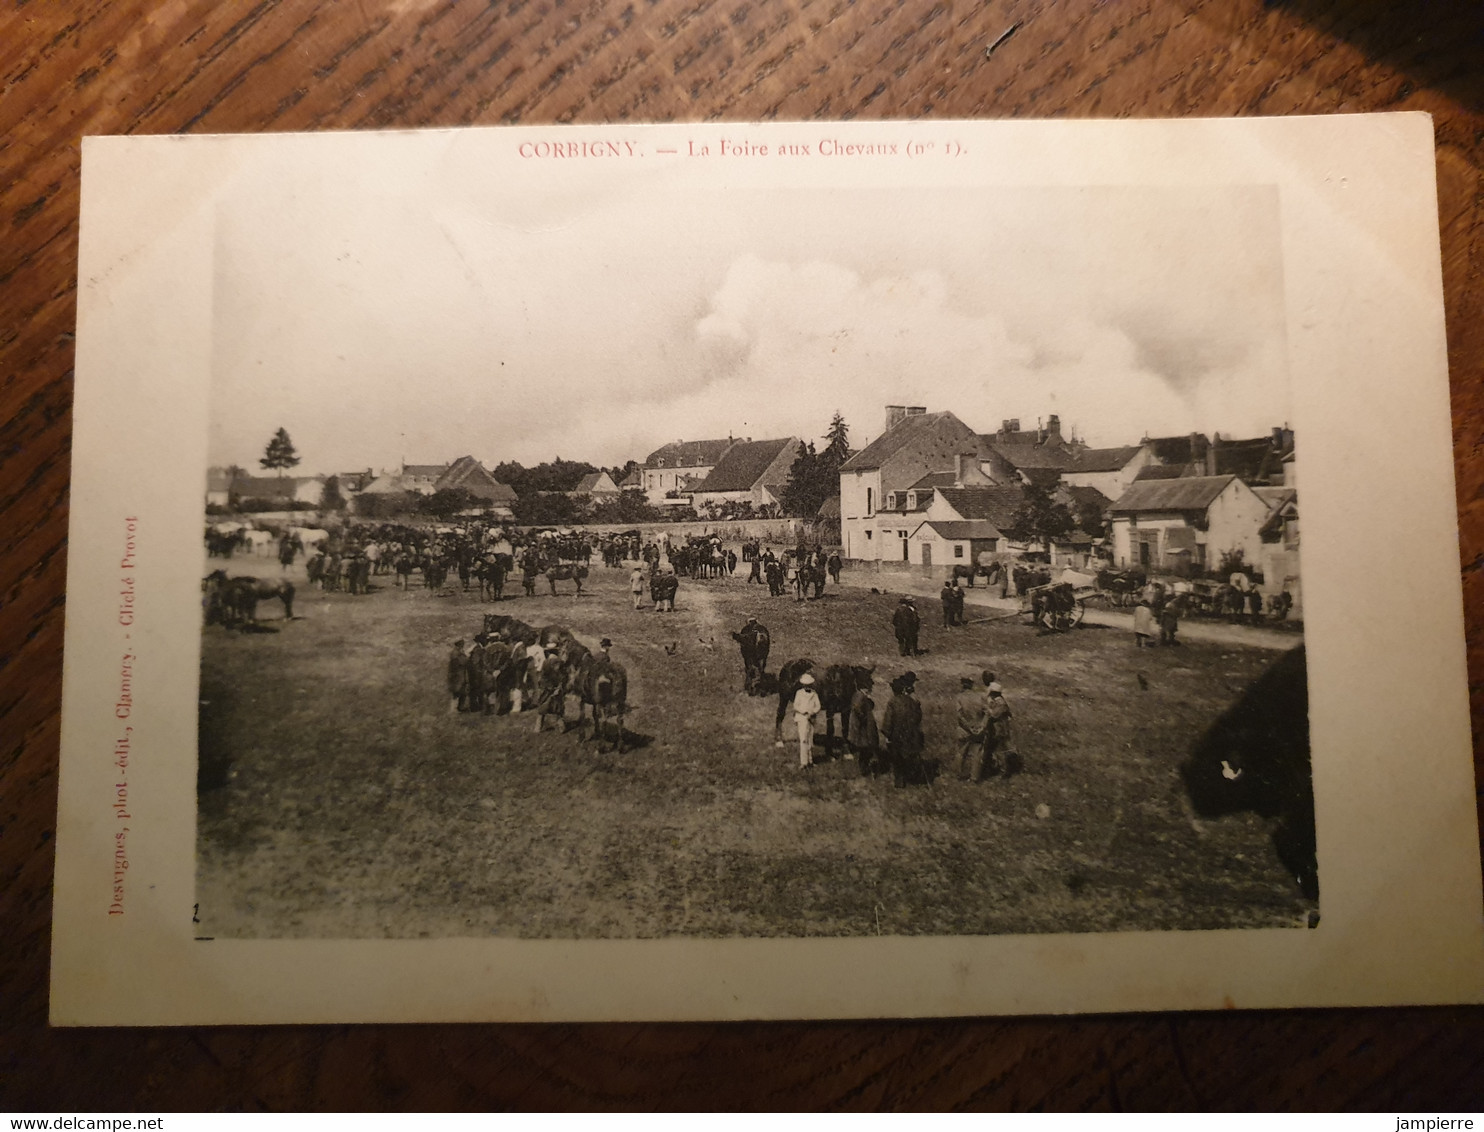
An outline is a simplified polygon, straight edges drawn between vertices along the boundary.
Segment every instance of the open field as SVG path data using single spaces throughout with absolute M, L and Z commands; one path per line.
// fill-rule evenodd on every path
M 310 591 L 296 565 L 296 620 L 283 623 L 277 602 L 259 607 L 266 632 L 204 631 L 198 875 L 201 934 L 223 937 L 396 937 L 494 935 L 543 937 L 770 936 L 1039 932 L 1301 926 L 1313 909 L 1275 853 L 1270 822 L 1251 813 L 1197 819 L 1178 770 L 1202 734 L 1282 654 L 1232 643 L 1195 641 L 1180 649 L 1135 651 L 1128 633 L 1096 625 L 1045 638 L 1013 621 L 939 630 L 936 602 L 922 601 L 924 656 L 899 659 L 888 622 L 895 598 L 831 585 L 822 601 L 800 604 L 743 581 L 682 582 L 674 615 L 630 610 L 626 572 L 596 566 L 584 593 L 482 604 L 473 594 L 394 590 L 388 577 L 366 597 Z M 930 787 L 897 788 L 841 759 L 800 772 L 795 744 L 773 746 L 775 700 L 744 696 L 739 653 L 727 634 L 755 612 L 774 635 L 770 672 L 794 656 L 877 665 L 877 707 L 888 701 L 887 680 L 909 664 L 918 672 L 930 760 L 953 758 L 952 702 L 960 675 L 992 666 L 1014 708 L 1024 773 L 971 786 L 944 774 Z M 495 608 L 535 624 L 564 623 L 590 644 L 607 634 L 630 675 L 629 730 L 641 738 L 636 750 L 599 755 L 573 733 L 535 735 L 535 717 L 451 715 L 443 681 L 448 648 Z M 277 573 L 276 563 L 240 560 L 231 572 Z

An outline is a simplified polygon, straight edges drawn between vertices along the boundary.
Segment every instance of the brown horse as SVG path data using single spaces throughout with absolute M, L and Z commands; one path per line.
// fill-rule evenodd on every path
M 576 586 L 576 593 L 581 596 L 583 580 L 588 577 L 589 567 L 580 563 L 559 563 L 548 568 L 545 572 L 552 596 L 557 594 L 556 582 L 563 580 L 573 580 Z

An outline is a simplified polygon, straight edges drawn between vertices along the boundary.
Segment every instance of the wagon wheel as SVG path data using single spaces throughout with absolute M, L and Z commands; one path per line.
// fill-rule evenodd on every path
M 1081 623 L 1085 614 L 1085 600 L 1081 598 L 1076 598 L 1072 610 L 1067 614 L 1068 620 L 1067 628 L 1070 629 Z

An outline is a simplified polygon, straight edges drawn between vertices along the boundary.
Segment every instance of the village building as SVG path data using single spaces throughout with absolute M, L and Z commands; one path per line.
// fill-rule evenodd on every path
M 318 505 L 322 498 L 326 476 L 259 476 L 239 475 L 231 481 L 229 496 L 231 506 L 239 506 L 248 501 L 255 501 L 260 503 L 309 504 Z
M 479 501 L 479 509 L 493 513 L 498 518 L 511 518 L 517 495 L 512 487 L 498 480 L 481 463 L 471 456 L 465 455 L 452 462 L 434 482 L 434 491 L 449 490 L 464 490 Z
M 950 411 L 928 413 L 924 406 L 887 406 L 884 432 L 840 467 L 841 538 L 846 558 L 867 561 L 911 561 L 903 546 L 924 516 L 907 507 L 909 494 L 926 475 L 972 466 L 982 472 L 980 437 Z
M 569 494 L 582 498 L 614 498 L 620 494 L 620 490 L 606 470 L 584 475 L 577 485 Z
M 1224 556 L 1240 550 L 1245 564 L 1255 566 L 1263 559 L 1260 530 L 1269 514 L 1269 506 L 1236 475 L 1228 475 L 1136 480 L 1110 508 L 1115 565 L 1190 575 L 1218 568 Z
M 663 446 L 649 454 L 641 468 L 643 492 L 650 503 L 660 505 L 679 503 L 689 506 L 689 492 L 706 477 L 737 440 L 730 438 L 695 441 L 678 440 Z
M 727 503 L 749 503 L 758 508 L 777 503 L 802 443 L 797 436 L 777 439 L 735 442 L 724 454 L 704 479 L 692 489 L 692 501 L 698 507 Z
M 642 466 L 635 468 L 617 484 L 621 492 L 632 491 L 644 491 L 643 469 Z
M 1129 446 L 1081 449 L 1069 463 L 1060 469 L 1060 482 L 1071 488 L 1094 488 L 1110 501 L 1121 496 L 1136 479 L 1141 471 L 1155 462 L 1154 453 L 1146 444 Z
M 1293 601 L 1289 616 L 1302 621 L 1302 599 L 1299 545 L 1299 515 L 1296 488 L 1285 486 L 1253 489 L 1271 508 L 1259 531 L 1262 544 L 1259 566 L 1263 576 L 1263 591 L 1270 596 L 1286 591 Z
M 986 565 L 989 557 L 1012 549 L 1011 529 L 1016 511 L 1024 503 L 1025 491 L 1019 484 L 999 485 L 983 482 L 982 471 L 979 476 L 958 474 L 953 483 L 941 484 L 942 474 L 923 478 L 934 482 L 929 487 L 922 482 L 909 494 L 918 507 L 918 519 L 903 547 L 904 559 L 920 566 Z
M 207 468 L 206 505 L 224 508 L 230 506 L 231 496 L 231 487 L 234 476 L 234 470 L 226 467 L 215 466 Z

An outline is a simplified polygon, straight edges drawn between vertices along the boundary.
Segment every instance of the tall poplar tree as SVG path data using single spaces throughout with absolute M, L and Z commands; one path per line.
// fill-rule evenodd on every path
M 280 427 L 267 444 L 264 457 L 260 458 L 260 465 L 265 469 L 278 471 L 281 478 L 283 470 L 295 467 L 301 462 L 285 428 Z

